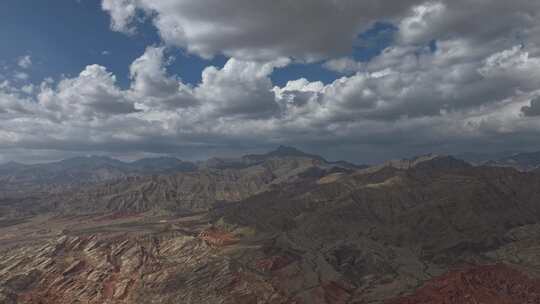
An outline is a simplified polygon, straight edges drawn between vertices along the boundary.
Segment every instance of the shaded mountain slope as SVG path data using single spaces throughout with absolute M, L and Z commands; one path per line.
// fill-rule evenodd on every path
M 489 263 L 511 260 L 509 252 L 496 256 L 491 253 L 514 241 L 505 236 L 507 232 L 516 227 L 525 227 L 540 221 L 540 179 L 532 174 L 518 172 L 512 169 L 483 167 L 477 168 L 431 169 L 438 166 L 427 165 L 420 168 L 401 170 L 387 167 L 375 172 L 349 175 L 334 182 L 316 186 L 307 186 L 299 192 L 300 187 L 283 188 L 272 193 L 264 193 L 248 199 L 237 205 L 216 211 L 214 216 L 231 227 L 244 226 L 254 227 L 260 234 L 277 235 L 283 246 L 305 253 L 303 258 L 312 260 L 318 269 L 327 269 L 319 274 L 327 279 L 342 282 L 341 286 L 355 286 L 349 297 L 355 299 L 381 300 L 415 288 L 434 276 L 442 274 L 453 266 L 463 263 Z M 530 268 L 540 270 L 540 260 L 537 256 L 524 263 Z
M 283 187 L 270 193 L 264 193 L 246 200 L 224 212 L 227 219 L 249 223 L 264 230 L 280 230 L 284 227 L 274 226 L 273 220 L 288 221 L 302 233 L 304 229 L 318 228 L 325 231 L 311 233 L 323 239 L 332 224 L 344 233 L 362 227 L 371 227 L 370 234 L 398 245 L 402 243 L 422 244 L 425 248 L 446 249 L 457 246 L 462 242 L 469 241 L 473 242 L 481 237 L 485 239 L 480 243 L 493 241 L 485 237 L 489 234 L 496 235 L 513 227 L 535 222 L 540 218 L 540 178 L 534 174 L 520 173 L 512 169 L 483 167 L 477 168 L 434 170 L 428 167 L 405 170 L 387 168 L 374 172 L 352 174 L 333 183 L 309 185 L 303 189 L 297 185 Z M 324 220 L 328 225 L 310 227 L 310 222 L 319 222 Z

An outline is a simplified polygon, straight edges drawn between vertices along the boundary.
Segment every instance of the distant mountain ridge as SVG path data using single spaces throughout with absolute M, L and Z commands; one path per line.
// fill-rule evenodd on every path
M 488 152 L 484 153 L 476 152 L 466 152 L 452 155 L 455 157 L 466 161 L 474 165 L 480 165 L 484 164 L 489 161 L 500 159 L 504 158 L 509 157 L 518 153 L 521 153 L 521 151 L 504 151 L 500 152 Z
M 186 172 L 196 170 L 196 165 L 190 162 L 186 162 L 175 158 L 147 158 L 132 162 L 123 162 L 119 160 L 102 156 L 91 156 L 87 157 L 79 157 L 71 158 L 55 162 L 39 164 L 23 164 L 12 162 L 0 165 L 0 182 L 4 188 L 11 185 L 15 187 L 20 186 L 43 186 L 55 184 L 66 185 L 74 185 L 99 182 L 123 178 L 130 176 L 158 174 L 165 174 L 177 172 Z
M 540 151 L 536 152 L 518 153 L 505 157 L 498 159 L 489 161 L 484 164 L 488 166 L 507 167 L 511 167 L 521 171 L 532 171 L 540 169 Z
M 275 157 L 303 157 L 312 158 L 318 160 L 322 162 L 327 162 L 322 156 L 306 153 L 293 147 L 286 146 L 280 145 L 277 149 L 264 154 L 252 154 L 243 156 L 242 159 L 245 159 L 253 161 L 260 161 Z
M 0 190 L 8 187 L 62 185 L 77 185 L 122 179 L 135 176 L 164 175 L 213 169 L 221 170 L 228 169 L 243 169 L 258 165 L 271 160 L 287 159 L 292 160 L 309 160 L 327 169 L 333 168 L 338 171 L 373 170 L 389 167 L 403 170 L 427 164 L 446 167 L 460 167 L 474 165 L 501 167 L 511 167 L 521 171 L 533 171 L 540 172 L 540 152 L 516 153 L 510 154 L 506 153 L 492 154 L 464 153 L 455 157 L 442 155 L 428 154 L 409 159 L 393 160 L 377 166 L 358 165 L 347 161 L 328 161 L 322 156 L 305 152 L 293 147 L 285 146 L 280 146 L 270 152 L 259 154 L 249 154 L 235 158 L 212 158 L 205 161 L 191 162 L 172 157 L 143 158 L 132 162 L 127 162 L 104 156 L 75 157 L 55 162 L 38 164 L 24 164 L 16 162 L 11 162 L 0 164 Z M 486 161 L 489 156 L 497 158 Z
M 427 154 L 408 159 L 391 160 L 386 162 L 381 165 L 374 166 L 366 168 L 364 171 L 370 172 L 374 172 L 379 171 L 386 168 L 390 168 L 400 170 L 406 170 L 416 168 L 446 169 L 467 168 L 472 167 L 473 165 L 465 161 L 452 156 L 446 155 L 431 154 Z
M 205 170 L 243 169 L 259 165 L 274 159 L 273 165 L 277 167 L 293 163 L 304 163 L 299 167 L 319 165 L 323 168 L 339 168 L 339 170 L 355 170 L 367 167 L 343 161 L 330 162 L 318 155 L 306 153 L 292 147 L 280 146 L 276 149 L 264 154 L 251 154 L 236 158 L 212 158 L 206 161 L 190 162 L 171 157 L 144 158 L 131 162 L 126 162 L 104 156 L 75 157 L 55 162 L 29 165 L 13 162 L 0 165 L 0 190 L 4 189 L 41 188 L 53 185 L 60 186 L 75 186 L 124 179 L 137 176 L 162 175 L 168 175 Z
M 525 152 L 515 151 L 502 151 L 504 152 L 482 153 L 474 153 L 470 152 L 466 153 L 456 154 L 455 157 L 466 161 L 476 166 L 506 167 L 513 168 L 517 170 L 525 172 L 532 171 L 540 171 L 540 151 Z
M 44 189 L 51 186 L 70 187 L 75 187 L 86 184 L 93 184 L 116 180 L 123 180 L 130 177 L 141 177 L 155 175 L 174 175 L 180 173 L 197 172 L 207 170 L 240 170 L 261 165 L 281 170 L 278 176 L 290 176 L 286 172 L 290 170 L 296 174 L 318 175 L 330 173 L 349 172 L 360 170 L 376 171 L 385 168 L 404 170 L 421 166 L 431 166 L 435 168 L 465 168 L 473 165 L 457 157 L 433 154 L 429 154 L 407 159 L 389 161 L 381 165 L 373 166 L 359 165 L 345 161 L 329 161 L 321 156 L 305 152 L 293 147 L 279 146 L 274 150 L 260 154 L 249 154 L 236 158 L 212 158 L 205 161 L 193 162 L 185 161 L 172 157 L 143 158 L 132 162 L 127 162 L 104 156 L 75 157 L 55 162 L 31 165 L 14 162 L 0 164 L 0 190 Z M 484 162 L 478 165 L 497 167 L 511 167 L 521 171 L 531 171 L 540 172 L 540 151 L 530 153 L 516 153 L 502 158 Z M 295 164 L 296 168 L 292 169 L 291 164 Z
M 244 168 L 262 163 L 271 159 L 286 158 L 297 158 L 310 159 L 322 164 L 349 169 L 360 169 L 367 168 L 367 165 L 358 165 L 350 162 L 339 160 L 341 161 L 329 161 L 319 155 L 307 153 L 293 147 L 280 145 L 275 150 L 262 154 L 249 154 L 236 158 L 212 158 L 206 161 L 200 162 L 199 167 L 202 168 L 215 168 L 219 169 L 232 168 Z

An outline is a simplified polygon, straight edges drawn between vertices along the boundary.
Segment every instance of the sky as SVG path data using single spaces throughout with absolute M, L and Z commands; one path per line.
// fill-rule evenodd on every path
M 540 151 L 540 2 L 535 0 L 401 0 L 196 0 L 3 0 L 0 10 L 0 161 L 43 162 L 75 156 L 96 154 L 128 159 L 151 156 L 170 155 L 189 160 L 267 151 L 279 145 L 291 145 L 329 158 L 368 163 L 429 153 L 456 154 L 467 152 Z

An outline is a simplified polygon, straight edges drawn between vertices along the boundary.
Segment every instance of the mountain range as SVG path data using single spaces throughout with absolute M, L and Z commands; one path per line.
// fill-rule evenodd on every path
M 477 165 L 481 165 L 503 167 L 511 167 L 521 171 L 529 171 L 538 170 L 540 167 L 540 151 L 535 152 L 506 152 L 490 154 L 466 153 L 458 155 L 457 157 Z
M 69 185 L 73 186 L 123 178 L 131 176 L 158 174 L 163 174 L 192 171 L 196 169 L 195 164 L 168 157 L 143 159 L 129 163 L 120 161 L 109 157 L 92 156 L 88 157 L 78 157 L 50 163 L 28 165 L 12 162 L 0 165 L 0 182 L 3 188 L 12 187 L 21 189 L 25 186 L 30 187 L 35 187 L 55 185 Z
M 510 167 L 515 168 L 522 171 L 532 171 L 540 169 L 540 152 L 533 152 L 529 153 L 517 153 L 509 156 L 494 160 L 489 161 L 484 164 L 491 166 Z
M 532 166 L 522 167 L 505 166 L 502 160 L 475 165 L 451 156 L 427 155 L 368 167 L 345 162 L 334 162 L 287 146 L 268 153 L 232 158 L 218 158 L 192 163 L 170 158 L 146 159 L 130 163 L 100 157 L 78 158 L 50 164 L 37 165 L 5 164 L 0 169 L 0 303 L 75 303 L 139 303 L 325 303 L 329 304 L 362 303 L 400 304 L 419 303 L 502 303 L 507 304 L 538 303 L 540 299 L 540 175 Z M 513 156 L 517 164 L 534 163 L 534 157 Z

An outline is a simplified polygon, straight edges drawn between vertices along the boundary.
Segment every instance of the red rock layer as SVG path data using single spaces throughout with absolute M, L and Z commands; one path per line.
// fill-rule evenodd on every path
M 475 304 L 481 303 L 490 304 L 511 304 L 540 303 L 540 280 L 531 278 L 520 272 L 503 264 L 478 266 L 456 271 L 452 271 L 427 283 L 412 295 L 392 300 L 386 304 Z
M 228 232 L 220 230 L 216 228 L 210 228 L 200 233 L 199 237 L 206 242 L 211 245 L 216 246 L 226 246 L 234 244 L 238 242 L 238 239 L 232 234 Z

